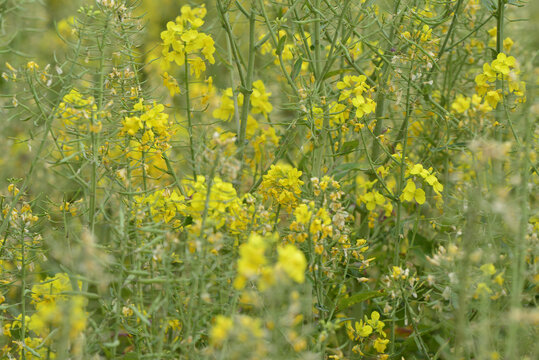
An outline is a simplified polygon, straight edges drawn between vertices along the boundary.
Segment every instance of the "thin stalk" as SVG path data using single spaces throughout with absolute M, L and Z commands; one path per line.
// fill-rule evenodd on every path
M 381 69 L 382 74 L 378 79 L 378 87 L 377 91 L 375 115 L 376 123 L 374 130 L 374 133 L 377 138 L 380 135 L 382 130 L 384 113 L 385 107 L 385 101 L 386 95 L 383 90 L 387 79 L 387 74 L 389 74 L 388 67 L 389 69 L 389 63 L 384 63 L 382 71 Z M 371 153 L 371 157 L 376 163 L 380 150 L 380 146 L 375 140 L 372 145 Z M 395 23 L 392 27 L 391 32 L 389 35 L 389 51 L 392 46 L 393 40 L 395 35 L 398 30 L 398 24 Z M 398 0 L 395 5 L 393 12 L 393 14 L 395 17 L 398 13 L 401 1 L 402 0 Z M 402 15 L 401 17 L 399 23 L 402 21 Z M 387 50 L 386 53 L 390 53 Z
M 410 92 L 411 88 L 411 74 L 413 67 L 413 60 L 410 60 L 409 78 L 407 86 L 406 103 L 406 112 L 401 134 L 399 134 L 399 139 L 402 143 L 402 151 L 400 168 L 400 172 L 398 180 L 398 197 L 401 194 L 404 186 L 405 174 L 405 163 L 407 146 L 408 130 L 408 126 L 411 109 L 411 96 Z M 403 209 L 402 208 L 402 202 L 399 197 L 397 204 L 397 209 L 395 229 L 395 233 L 396 233 L 394 246 L 393 263 L 397 267 L 399 264 L 399 258 L 400 242 L 403 235 L 403 231 L 401 221 Z M 391 329 L 391 351 L 393 354 L 395 347 L 395 334 L 396 324 L 393 318 Z M 399 301 L 397 297 L 395 301 Z M 394 307 L 396 310 L 396 303 Z
M 239 157 L 242 164 L 243 164 L 243 156 L 245 145 L 247 121 L 250 107 L 250 97 L 253 91 L 252 88 L 253 77 L 255 57 L 255 14 L 253 9 L 251 9 L 249 20 L 249 50 L 248 65 L 245 83 L 243 85 L 240 90 L 244 95 L 244 100 L 241 115 L 239 133 Z
M 95 223 L 97 188 L 97 171 L 98 157 L 97 152 L 98 146 L 98 134 L 91 130 L 91 150 L 92 154 L 91 167 L 90 192 L 89 215 L 89 226 L 91 234 L 94 235 Z M 96 127 L 97 117 L 100 114 L 103 107 L 104 89 L 105 67 L 105 54 L 104 50 L 109 22 L 109 16 L 107 16 L 101 42 L 97 41 L 100 54 L 99 66 L 98 105 L 97 113 L 93 111 L 91 119 L 92 127 Z
M 25 343 L 26 323 L 26 301 L 25 297 L 26 293 L 25 294 L 26 286 L 26 256 L 25 252 L 26 252 L 25 246 L 24 235 L 24 225 L 21 231 L 21 291 L 21 340 L 23 344 Z M 23 346 L 22 350 L 22 360 L 26 360 L 25 349 Z
M 195 159 L 193 139 L 193 130 L 191 114 L 190 94 L 189 85 L 189 71 L 190 71 L 189 67 L 188 56 L 185 52 L 185 73 L 184 77 L 186 93 L 185 95 L 186 107 L 186 112 L 188 124 L 188 128 L 189 142 L 191 162 L 193 175 L 193 181 L 196 181 L 197 176 Z

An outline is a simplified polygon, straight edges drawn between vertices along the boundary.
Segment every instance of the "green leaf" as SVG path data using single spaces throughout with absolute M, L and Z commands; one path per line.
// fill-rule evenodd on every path
M 367 292 L 362 292 L 354 294 L 347 298 L 342 299 L 339 301 L 337 306 L 339 310 L 343 310 L 344 309 L 352 306 L 358 303 L 374 298 L 383 296 L 383 293 L 380 291 L 365 291 Z
M 525 1 L 521 0 L 507 0 L 507 4 L 519 7 L 523 7 L 526 3 Z
M 351 152 L 357 149 L 359 145 L 359 140 L 353 140 L 351 141 L 347 141 L 343 144 L 341 149 L 339 153 L 339 155 L 343 155 Z
M 295 79 L 301 70 L 302 65 L 303 61 L 301 57 L 299 59 L 295 61 L 292 71 L 290 75 L 292 80 L 296 80 Z
M 495 1 L 493 0 L 481 0 L 483 6 L 487 8 L 487 10 L 492 11 L 497 9 L 497 5 Z
M 287 36 L 285 34 L 284 36 L 280 38 L 277 46 L 276 53 L 277 55 L 281 55 L 284 48 L 284 47 L 286 40 Z

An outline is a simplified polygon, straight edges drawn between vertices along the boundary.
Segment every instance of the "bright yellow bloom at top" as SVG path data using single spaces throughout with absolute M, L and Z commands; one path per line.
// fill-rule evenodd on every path
M 167 24 L 167 30 L 161 32 L 161 38 L 163 41 L 163 48 L 162 52 L 163 58 L 162 67 L 165 69 L 169 67 L 169 63 L 174 62 L 179 66 L 184 65 L 186 57 L 190 55 L 202 54 L 206 60 L 213 64 L 215 61 L 213 55 L 215 51 L 214 42 L 211 36 L 198 31 L 198 28 L 204 24 L 203 18 L 206 14 L 206 10 L 203 6 L 193 9 L 186 5 L 181 8 L 181 16 L 176 17 L 175 22 L 169 21 Z M 193 60 L 193 70 L 198 77 L 205 68 L 201 63 L 202 59 L 198 58 L 200 60 Z
M 386 324 L 378 319 L 380 319 L 380 315 L 377 311 L 373 311 L 371 314 L 371 319 L 366 319 L 366 323 L 370 325 L 376 332 L 385 337 L 385 332 L 384 334 L 383 329 L 385 325 Z

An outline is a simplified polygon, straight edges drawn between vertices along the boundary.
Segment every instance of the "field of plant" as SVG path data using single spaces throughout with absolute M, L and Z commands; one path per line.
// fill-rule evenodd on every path
M 537 148 L 539 141 L 539 0 L 0 0 L 0 359 L 203 359 L 344 360 L 365 359 L 536 360 L 539 356 L 539 180 Z

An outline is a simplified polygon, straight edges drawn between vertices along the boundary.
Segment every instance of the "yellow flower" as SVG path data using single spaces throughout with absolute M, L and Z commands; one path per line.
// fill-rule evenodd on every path
M 361 197 L 361 200 L 366 204 L 366 208 L 370 211 L 374 210 L 377 204 L 378 205 L 382 205 L 385 203 L 385 199 L 383 195 L 382 195 L 377 191 L 373 190 L 373 191 L 367 193 Z
M 167 24 L 167 30 L 161 32 L 161 38 L 163 41 L 163 48 L 162 52 L 163 58 L 162 67 L 165 69 L 169 67 L 169 63 L 174 62 L 179 66 L 183 65 L 187 56 L 201 53 L 207 61 L 213 64 L 215 61 L 213 55 L 215 51 L 214 42 L 211 36 L 196 30 L 204 24 L 203 18 L 206 14 L 206 10 L 203 6 L 193 9 L 186 5 L 181 8 L 181 15 L 176 18 L 175 22 L 169 21 Z M 193 69 L 197 77 L 205 70 L 205 64 L 203 64 L 203 60 L 197 57 L 198 60 L 194 60 Z M 191 58 L 187 61 L 191 62 Z
M 222 315 L 218 315 L 215 319 L 215 323 L 212 327 L 210 331 L 210 342 L 215 346 L 221 346 L 228 336 L 233 327 L 234 323 L 232 319 L 228 317 Z
M 373 328 L 371 326 L 364 323 L 362 319 L 360 322 L 355 321 L 355 331 L 359 338 L 360 337 L 367 337 L 373 332 Z
M 378 319 L 380 319 L 380 315 L 377 311 L 373 311 L 371 314 L 371 319 L 366 319 L 366 323 L 370 325 L 374 330 L 380 334 L 380 335 L 385 336 L 385 334 L 383 331 L 383 329 L 385 325 L 386 324 Z
M 180 89 L 177 80 L 166 72 L 164 72 L 163 75 L 163 82 L 165 86 L 169 90 L 170 94 L 171 97 L 175 95 L 180 93 Z
M 482 282 L 478 283 L 477 287 L 473 296 L 476 299 L 483 295 L 487 295 L 492 293 L 492 290 L 488 287 L 486 283 Z
M 402 201 L 406 201 L 411 202 L 415 200 L 420 205 L 424 203 L 426 199 L 424 190 L 417 188 L 416 187 L 415 183 L 411 180 L 409 179 L 400 197 L 401 202 Z
M 356 108 L 356 117 L 359 118 L 374 111 L 376 107 L 376 103 L 371 98 L 363 96 L 371 89 L 366 82 L 366 78 L 363 74 L 359 76 L 345 76 L 342 81 L 337 83 L 337 89 L 340 90 L 340 95 L 338 100 L 341 101 L 348 99 L 352 105 Z
M 239 254 L 240 256 L 237 263 L 238 271 L 237 269 L 238 275 L 234 283 L 235 289 L 240 289 L 244 287 L 247 280 L 251 279 L 260 274 L 262 268 L 267 262 L 267 260 L 264 253 L 267 246 L 265 240 L 259 234 L 252 234 L 249 238 L 247 243 L 240 245 L 239 250 Z
M 294 214 L 297 222 L 303 224 L 307 224 L 310 220 L 312 215 L 312 211 L 310 211 L 308 206 L 305 204 L 301 204 L 295 209 Z
M 305 272 L 307 264 L 304 254 L 292 244 L 288 244 L 283 247 L 278 248 L 278 252 L 279 258 L 278 263 L 278 267 L 283 269 L 289 277 L 293 280 L 298 283 L 303 283 L 305 279 Z
M 483 275 L 488 276 L 494 275 L 496 273 L 496 269 L 494 265 L 492 263 L 488 263 L 481 266 L 480 269 L 483 273 Z
M 270 169 L 267 174 L 263 176 L 263 180 L 259 189 L 266 199 L 270 198 L 282 205 L 286 206 L 288 211 L 290 212 L 297 201 L 297 196 L 301 194 L 301 187 L 304 183 L 300 179 L 302 172 L 288 165 L 271 165 Z
M 253 114 L 261 113 L 265 116 L 272 111 L 272 106 L 268 99 L 271 93 L 265 91 L 265 86 L 261 80 L 258 80 L 253 83 L 253 91 L 250 98 L 252 109 Z
M 201 27 L 204 23 L 203 19 L 207 12 L 203 3 L 201 6 L 193 9 L 189 6 L 185 5 L 181 7 L 181 19 L 190 23 L 193 28 Z
M 125 117 L 122 122 L 123 126 L 122 130 L 132 136 L 134 136 L 139 130 L 143 128 L 143 126 L 142 122 L 139 117 L 133 116 L 135 117 Z
M 486 95 L 485 100 L 491 108 L 495 109 L 496 108 L 498 103 L 502 100 L 502 98 L 499 91 L 493 90 L 492 91 L 488 91 Z
M 512 56 L 508 57 L 503 53 L 499 53 L 497 57 L 498 58 L 494 60 L 491 65 L 492 69 L 498 73 L 505 75 L 509 74 L 511 68 L 515 67 L 516 62 L 515 58 Z
M 39 65 L 35 62 L 33 61 L 29 61 L 27 64 L 27 69 L 31 70 L 35 70 L 39 69 Z
M 86 327 L 87 314 L 84 309 L 88 300 L 81 296 L 64 295 L 64 292 L 73 291 L 70 281 L 66 273 L 61 273 L 52 278 L 48 278 L 41 284 L 32 286 L 32 301 L 37 311 L 31 316 L 28 322 L 28 328 L 40 336 L 44 337 L 48 336 L 50 332 L 56 328 L 65 327 L 70 338 L 76 338 Z
M 509 37 L 507 37 L 507 38 L 503 40 L 503 46 L 505 51 L 508 52 L 509 52 L 514 44 L 514 41 Z
M 465 112 L 469 109 L 471 101 L 471 99 L 467 97 L 461 96 L 463 95 L 458 95 L 456 99 L 451 106 L 452 109 L 461 114 Z
M 212 114 L 213 117 L 226 121 L 229 121 L 235 112 L 235 108 L 233 98 L 233 93 L 231 88 L 227 88 L 223 93 L 221 98 L 221 102 L 219 108 L 215 109 Z M 237 97 L 238 105 L 240 107 L 243 103 L 243 94 L 239 93 Z
M 378 353 L 382 353 L 385 351 L 386 347 L 389 342 L 389 339 L 385 339 L 377 338 L 372 346 L 376 349 Z

